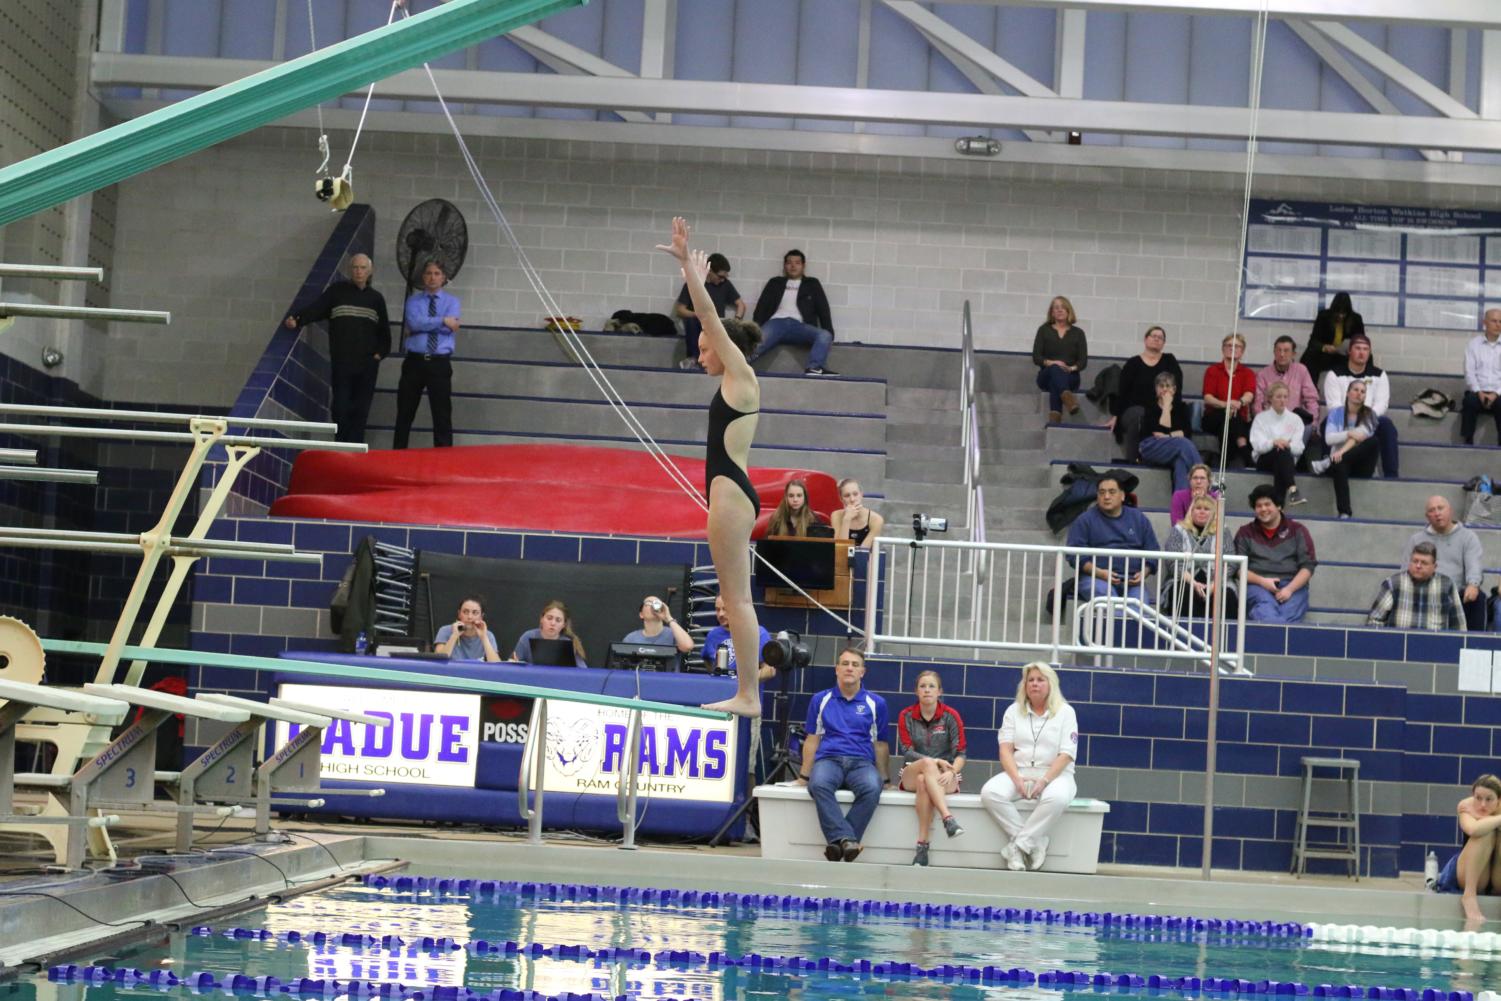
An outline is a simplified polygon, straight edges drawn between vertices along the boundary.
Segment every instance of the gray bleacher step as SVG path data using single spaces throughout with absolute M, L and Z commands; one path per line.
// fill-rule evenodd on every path
M 886 436 L 888 448 L 897 444 L 930 445 L 944 446 L 953 445 L 957 447 L 960 435 L 958 421 L 951 424 L 898 422 L 891 419 L 889 415 L 886 424 Z
M 1027 468 L 1048 462 L 1049 454 L 1041 449 L 995 449 L 983 451 L 980 469 L 980 481 L 986 485 L 988 495 L 992 486 L 1024 485 L 1017 482 L 1019 474 Z
M 888 476 L 883 492 L 886 503 L 925 504 L 962 510 L 965 502 L 965 492 L 962 484 L 907 480 Z
M 515 400 L 473 396 L 455 398 L 456 430 L 463 432 L 508 431 L 582 435 L 630 433 L 619 415 L 605 404 L 544 400 Z M 844 448 L 882 450 L 885 446 L 884 420 L 877 416 L 848 417 L 829 414 L 791 414 L 762 411 L 757 429 L 757 440 L 778 443 L 835 443 Z M 637 403 L 630 410 L 651 435 L 660 438 L 699 438 L 706 432 L 705 410 L 695 407 L 668 408 Z M 374 427 L 394 426 L 396 406 L 395 393 L 379 392 L 372 405 L 370 419 Z
M 503 363 L 473 362 L 466 355 L 454 361 L 453 392 L 557 400 L 603 401 L 603 393 L 581 367 L 550 362 L 545 364 L 520 361 Z M 828 380 L 814 388 L 802 379 L 770 378 L 761 380 L 762 408 L 816 412 L 881 413 L 886 403 L 886 386 L 876 382 Z M 706 407 L 715 390 L 715 381 L 699 374 L 667 369 L 611 367 L 603 370 L 623 400 Z M 382 366 L 378 389 L 393 393 L 399 381 L 400 364 Z
M 751 465 L 760 467 L 809 469 L 826 473 L 837 480 L 850 476 L 857 478 L 864 489 L 874 493 L 882 493 L 885 479 L 885 455 L 877 452 L 851 452 L 821 451 L 752 446 Z M 555 437 L 523 434 L 487 435 L 455 432 L 455 442 L 457 446 L 521 444 L 581 445 L 643 451 L 634 440 L 627 441 L 614 438 L 607 440 L 584 437 Z M 419 426 L 413 429 L 410 441 L 412 448 L 428 448 L 432 442 L 423 411 L 419 416 Z M 703 458 L 703 445 L 664 444 L 663 449 L 669 454 Z M 366 437 L 372 449 L 390 449 L 391 433 L 388 429 L 372 429 Z M 666 476 L 652 464 L 649 470 L 643 465 L 643 476 Z M 652 461 L 642 453 L 642 462 Z
M 888 438 L 885 449 L 889 460 L 917 460 L 953 462 L 962 464 L 964 449 L 956 442 L 939 444 L 935 445 L 892 442 Z
M 922 480 L 932 482 L 962 483 L 963 469 L 961 458 L 957 456 L 934 460 L 920 459 L 896 459 L 888 457 L 886 464 L 887 475 L 894 478 L 906 480 Z
M 887 400 L 889 406 L 928 410 L 955 410 L 959 405 L 959 391 L 954 388 L 940 388 L 893 386 L 888 389 Z
M 836 339 L 827 364 L 840 375 L 884 379 L 889 385 L 925 388 L 957 388 L 960 363 L 959 336 L 956 329 L 950 342 L 947 336 L 934 340 L 952 344 L 952 350 L 900 348 L 876 345 L 844 343 Z M 779 347 L 757 361 L 758 370 L 799 374 L 806 365 L 807 349 L 792 347 Z
M 960 440 L 962 421 L 958 410 L 935 410 L 923 407 L 911 407 L 888 404 L 885 409 L 888 421 L 895 423 L 933 426 L 946 428 L 955 444 Z

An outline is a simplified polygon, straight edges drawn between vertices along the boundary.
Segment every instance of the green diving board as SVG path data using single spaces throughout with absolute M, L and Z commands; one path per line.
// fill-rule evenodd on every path
M 459 49 L 474 45 L 565 9 L 583 5 L 588 0 L 451 0 L 424 12 L 359 35 L 0 169 L 0 226 L 190 154 Z
M 503 695 L 571 702 L 606 707 L 720 721 L 728 719 L 728 714 L 689 706 L 599 694 L 464 678 L 428 675 L 385 668 L 356 666 L 280 658 L 127 646 L 120 655 L 123 660 L 139 660 L 186 666 L 210 666 L 244 670 L 290 672 L 365 682 L 380 681 L 493 695 Z M 50 653 L 102 656 L 107 651 L 107 644 L 42 638 L 43 649 Z

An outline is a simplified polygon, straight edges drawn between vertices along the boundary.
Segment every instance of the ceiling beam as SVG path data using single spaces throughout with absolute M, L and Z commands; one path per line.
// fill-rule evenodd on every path
M 1420 23 L 1472 28 L 1501 27 L 1501 5 L 1488 0 L 1303 0 L 1265 0 L 1268 15 L 1273 18 L 1331 19 L 1343 21 L 1364 20 L 1397 23 Z M 1117 12 L 1148 11 L 1203 15 L 1257 16 L 1262 12 L 1263 0 L 950 0 L 950 2 L 1010 5 L 1055 8 L 1076 8 Z
M 1293 20 L 1285 22 L 1288 28 L 1306 44 L 1371 107 L 1381 114 L 1399 116 L 1404 113 L 1385 94 L 1382 89 L 1351 63 L 1331 40 L 1314 27 L 1304 22 Z M 1434 150 L 1421 150 L 1421 154 L 1425 159 L 1436 162 L 1449 159 L 1446 153 Z
M 616 78 L 634 76 L 627 71 L 594 54 L 529 25 L 514 29 L 506 35 L 534 58 L 559 74 L 576 74 Z M 629 122 L 644 123 L 652 120 L 649 115 L 632 111 L 615 111 L 621 118 Z
M 1315 28 L 1422 101 L 1442 114 L 1454 118 L 1474 118 L 1478 115 L 1461 101 L 1454 98 L 1444 89 L 1435 85 L 1347 26 L 1327 21 L 1312 22 Z
M 819 119 L 993 128 L 1072 129 L 1093 133 L 1235 139 L 1246 137 L 1249 109 L 1227 107 L 782 85 L 451 70 L 433 70 L 442 91 L 450 101 L 530 107 L 621 108 L 646 112 L 696 112 L 711 106 L 718 114 L 796 118 L 817 107 Z M 1501 123 L 1477 119 L 1262 109 L 1258 127 L 1260 140 L 1333 145 L 1488 151 L 1501 148 Z M 250 61 L 96 53 L 94 64 L 95 86 L 152 86 L 194 89 L 215 86 L 263 64 Z M 393 75 L 380 85 L 383 97 L 430 100 L 431 83 L 420 70 Z
M 446 4 L 346 40 L 283 64 L 258 64 L 255 74 L 234 73 L 220 80 L 222 89 L 195 95 L 149 114 L 0 168 L 0 226 L 208 147 L 323 101 L 564 9 L 580 5 L 584 0 L 451 0 Z

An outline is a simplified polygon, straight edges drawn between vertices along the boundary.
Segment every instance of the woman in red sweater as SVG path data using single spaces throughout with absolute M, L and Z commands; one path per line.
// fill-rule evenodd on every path
M 1203 398 L 1204 406 L 1202 429 L 1217 440 L 1223 440 L 1225 421 L 1229 419 L 1229 457 L 1244 466 L 1252 465 L 1249 437 L 1251 418 L 1250 406 L 1255 396 L 1255 372 L 1241 363 L 1246 341 L 1240 334 L 1231 334 L 1222 341 L 1222 361 L 1207 367 L 1203 382 Z M 1232 385 L 1230 370 L 1232 359 L 1235 367 Z

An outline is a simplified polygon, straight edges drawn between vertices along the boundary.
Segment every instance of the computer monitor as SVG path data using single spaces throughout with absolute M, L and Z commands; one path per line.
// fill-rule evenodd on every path
M 828 590 L 835 586 L 835 546 L 828 541 L 788 538 L 768 538 L 757 542 L 757 554 L 799 587 L 810 590 Z M 785 587 L 786 583 L 775 573 L 758 560 L 756 564 L 756 580 L 764 587 Z
M 530 647 L 531 652 L 530 663 L 539 666 L 570 667 L 577 666 L 573 642 L 569 639 L 554 639 L 536 638 L 531 640 Z
M 611 643 L 607 664 L 610 669 L 674 672 L 679 670 L 680 659 L 677 649 L 673 646 L 653 644 L 623 643 Z

